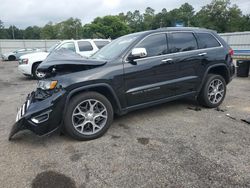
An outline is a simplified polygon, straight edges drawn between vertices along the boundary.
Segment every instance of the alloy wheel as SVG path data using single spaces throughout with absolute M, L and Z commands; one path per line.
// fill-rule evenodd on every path
M 208 87 L 208 100 L 213 104 L 217 104 L 223 99 L 225 92 L 225 90 L 224 85 L 222 81 L 218 79 L 215 79 L 211 81 Z
M 72 114 L 72 123 L 74 127 L 80 134 L 87 135 L 91 135 L 95 134 L 101 130 L 105 125 L 107 121 L 108 117 L 108 115 L 106 107 L 99 101 L 95 99 L 87 99 L 89 100 L 85 100 L 76 106 Z
M 42 72 L 38 72 L 36 69 L 35 73 L 37 77 L 37 78 L 41 79 L 45 77 L 46 74 Z

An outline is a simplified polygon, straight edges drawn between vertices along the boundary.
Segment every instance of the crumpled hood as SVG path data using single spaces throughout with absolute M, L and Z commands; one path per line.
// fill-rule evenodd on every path
M 101 60 L 89 59 L 85 58 L 78 54 L 69 50 L 65 49 L 61 49 L 55 51 L 48 55 L 48 56 L 39 66 L 37 70 L 40 72 L 48 73 L 55 72 L 74 72 L 96 67 L 106 64 L 106 61 Z

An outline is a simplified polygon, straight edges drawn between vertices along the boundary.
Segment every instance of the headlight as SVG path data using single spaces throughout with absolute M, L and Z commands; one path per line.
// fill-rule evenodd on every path
M 43 90 L 50 90 L 55 88 L 57 84 L 58 81 L 50 81 L 42 80 L 38 82 L 37 88 L 39 88 Z

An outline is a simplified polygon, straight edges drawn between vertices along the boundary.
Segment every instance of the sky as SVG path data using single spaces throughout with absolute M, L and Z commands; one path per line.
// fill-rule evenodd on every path
M 155 9 L 157 13 L 165 7 L 168 11 L 179 7 L 186 2 L 192 5 L 195 9 L 197 11 L 203 6 L 211 2 L 211 0 L 86 0 L 88 1 L 80 0 L 0 0 L 0 18 L 4 23 L 5 27 L 12 25 L 16 26 L 23 29 L 29 26 L 37 25 L 39 26 L 43 26 L 50 21 L 57 23 L 58 22 L 63 21 L 71 17 L 82 19 L 81 20 L 83 24 L 89 23 L 95 18 L 99 16 L 100 17 L 107 15 L 114 15 L 122 12 L 126 13 L 128 11 L 140 10 L 143 13 L 147 6 Z M 236 4 L 240 7 L 244 14 L 250 14 L 250 0 L 231 0 L 232 4 Z

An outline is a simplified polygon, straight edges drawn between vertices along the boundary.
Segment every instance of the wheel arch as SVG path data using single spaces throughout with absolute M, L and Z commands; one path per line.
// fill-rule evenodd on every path
M 35 65 L 39 64 L 43 61 L 36 61 L 35 63 L 34 61 L 31 67 L 31 72 L 33 76 L 33 74 Z
M 200 92 L 208 74 L 214 74 L 221 75 L 225 80 L 227 85 L 230 81 L 230 74 L 229 70 L 225 64 L 215 64 L 217 65 L 213 65 L 209 67 L 208 67 L 203 77 L 202 82 L 199 88 L 199 92 Z
M 14 54 L 12 54 L 8 56 L 8 60 L 12 59 L 10 58 L 13 57 L 14 57 L 14 61 L 18 59 L 17 58 Z
M 120 103 L 118 98 L 111 86 L 105 83 L 101 83 L 103 84 L 94 84 L 89 86 L 85 86 L 77 88 L 71 91 L 70 92 L 67 97 L 66 102 L 64 106 L 64 109 L 63 114 L 67 113 L 66 112 L 66 107 L 71 99 L 75 96 L 84 92 L 93 91 L 101 94 L 107 98 L 110 101 L 114 111 L 117 114 L 121 114 L 122 111 Z

